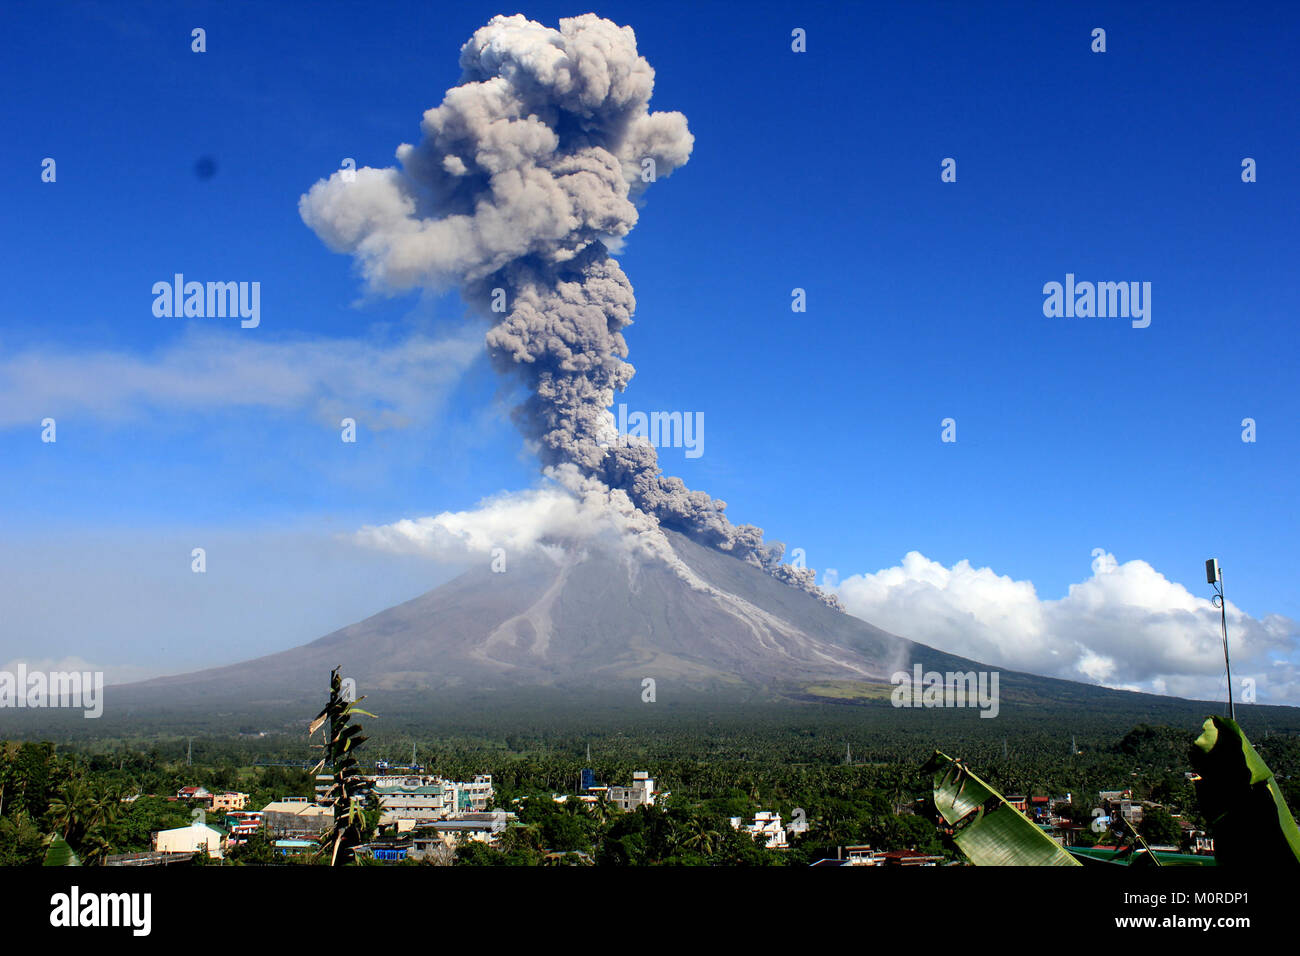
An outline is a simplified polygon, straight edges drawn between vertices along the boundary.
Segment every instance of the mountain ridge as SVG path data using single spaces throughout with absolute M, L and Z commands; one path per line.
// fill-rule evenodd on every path
M 111 704 L 132 710 L 192 706 L 248 711 L 314 697 L 335 665 L 357 681 L 359 694 L 394 693 L 408 700 L 509 699 L 534 689 L 583 697 L 640 694 L 643 679 L 654 679 L 658 694 L 739 697 L 757 695 L 796 701 L 854 702 L 886 698 L 891 675 L 920 665 L 925 672 L 996 671 L 1004 699 L 1044 706 L 1115 701 L 1131 706 L 1139 695 L 1081 683 L 1015 672 L 948 654 L 888 632 L 848 614 L 742 560 L 668 530 L 667 537 L 680 567 L 658 559 L 636 558 L 625 548 L 593 541 L 577 548 L 540 550 L 513 558 L 505 574 L 480 565 L 432 590 L 300 646 L 242 662 L 105 689 Z

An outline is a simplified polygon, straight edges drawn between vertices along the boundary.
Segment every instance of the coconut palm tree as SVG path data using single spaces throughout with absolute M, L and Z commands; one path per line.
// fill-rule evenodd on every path
M 707 857 L 715 853 L 722 841 L 722 834 L 712 825 L 712 821 L 707 816 L 700 814 L 692 814 L 685 827 L 686 835 L 681 841 L 682 846 L 694 850 Z

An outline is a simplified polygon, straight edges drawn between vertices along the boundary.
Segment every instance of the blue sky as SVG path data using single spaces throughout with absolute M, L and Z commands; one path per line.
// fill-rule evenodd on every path
M 620 261 L 636 289 L 638 312 L 627 337 L 637 374 L 623 400 L 632 408 L 703 411 L 707 425 L 704 456 L 661 451 L 665 470 L 729 503 L 729 513 L 847 576 L 895 566 L 912 549 L 947 567 L 962 560 L 1035 585 L 1039 599 L 1056 599 L 1089 576 L 1092 548 L 1143 562 L 1202 596 L 1204 557 L 1221 558 L 1230 599 L 1251 615 L 1299 618 L 1295 313 L 1298 10 L 1280 2 L 1229 10 L 1211 4 L 745 4 L 601 3 L 594 12 L 635 28 L 639 49 L 657 71 L 653 108 L 683 111 L 696 139 L 690 163 L 651 189 Z M 473 505 L 486 495 L 533 486 L 538 473 L 507 413 L 512 398 L 476 346 L 483 333 L 452 294 L 371 298 L 346 257 L 331 253 L 298 217 L 297 198 L 347 158 L 383 167 L 458 77 L 458 47 L 495 13 L 521 12 L 547 25 L 591 7 L 398 4 L 125 4 L 17 6 L 5 45 L 10 79 L 0 117 L 6 299 L 0 320 L 0 563 L 19 622 L 0 636 L 0 659 L 63 653 L 121 667 L 181 668 L 299 643 L 426 589 L 452 573 L 406 557 L 347 552 L 325 559 L 305 539 Z M 187 375 L 224 349 L 304 353 L 302 394 L 234 403 L 215 373 L 188 403 L 98 390 L 97 375 L 177 361 Z M 179 271 L 194 279 L 260 281 L 261 325 L 154 317 L 150 287 Z M 1152 323 L 1044 317 L 1042 285 L 1066 276 L 1152 283 Z M 386 355 L 412 341 L 451 342 L 427 373 L 399 362 L 420 387 L 332 387 L 352 342 Z M 400 405 L 403 427 L 363 428 L 355 446 L 338 442 L 337 411 L 353 402 L 364 422 L 383 403 Z M 189 543 L 220 539 L 202 600 L 190 593 Z M 57 418 L 58 443 L 40 442 L 40 418 Z M 152 596 L 172 610 L 149 620 L 137 608 Z M 940 183 L 942 158 L 957 159 L 957 183 Z M 191 28 L 207 30 L 207 53 L 190 52 Z M 940 420 L 957 420 L 957 443 L 940 442 Z M 807 289 L 807 313 L 791 313 L 792 288 Z M 1258 161 L 1258 182 L 1241 182 L 1242 158 Z M 792 28 L 807 30 L 807 53 L 790 51 Z M 1107 52 L 1090 51 L 1092 28 L 1107 30 Z M 41 182 L 42 158 L 57 160 L 57 182 Z M 1257 420 L 1257 442 L 1240 440 L 1245 417 Z M 34 384 L 21 371 L 58 369 Z

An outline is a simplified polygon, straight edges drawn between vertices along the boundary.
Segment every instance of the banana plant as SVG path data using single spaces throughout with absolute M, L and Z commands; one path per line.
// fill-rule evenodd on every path
M 954 842 L 970 861 L 977 866 L 1081 866 L 1079 862 L 1049 837 L 1036 825 L 1007 802 L 1004 797 L 967 767 L 963 762 L 936 751 L 926 768 L 933 772 L 933 797 L 936 810 L 952 829 Z
M 61 835 L 55 834 L 48 840 L 48 847 L 42 866 L 81 866 L 81 861 L 66 840 Z
M 1219 865 L 1245 867 L 1300 866 L 1300 831 L 1284 800 L 1271 770 L 1255 750 L 1236 722 L 1227 718 L 1211 716 L 1203 723 L 1203 731 L 1192 746 L 1190 758 L 1195 774 L 1194 783 L 1202 812 L 1214 836 L 1216 861 Z

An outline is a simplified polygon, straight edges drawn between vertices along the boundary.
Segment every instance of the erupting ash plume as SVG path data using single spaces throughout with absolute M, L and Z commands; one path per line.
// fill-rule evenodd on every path
M 636 507 L 664 524 L 767 569 L 785 581 L 818 594 L 811 570 L 781 567 L 782 544 L 764 542 L 761 528 L 728 522 L 724 503 L 662 474 L 654 448 L 643 440 L 620 441 L 610 407 L 634 374 L 622 330 L 631 323 L 635 305 L 632 286 L 607 248 L 627 235 L 639 218 L 633 200 L 655 177 L 668 175 L 687 161 L 694 141 L 681 112 L 648 112 L 655 73 L 637 50 L 633 30 L 589 14 L 561 21 L 558 31 L 518 16 L 498 16 L 476 32 L 461 49 L 462 80 L 423 116 L 420 143 L 397 148 L 398 167 L 341 171 L 314 185 L 300 201 L 301 217 L 331 249 L 353 255 L 371 288 L 385 292 L 456 285 L 467 302 L 491 316 L 495 290 L 504 290 L 508 311 L 486 336 L 493 364 L 521 376 L 531 395 L 514 416 L 526 435 L 538 443 L 543 466 L 574 465 L 583 475 L 625 492 Z

